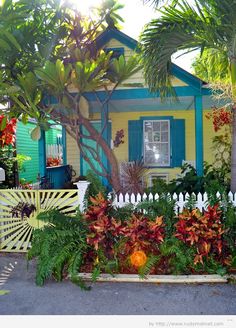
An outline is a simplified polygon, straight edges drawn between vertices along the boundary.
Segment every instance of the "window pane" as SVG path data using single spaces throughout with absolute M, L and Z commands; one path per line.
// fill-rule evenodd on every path
M 168 122 L 161 122 L 161 130 L 162 132 L 167 131 L 168 131 Z
M 143 124 L 145 124 L 145 132 L 150 132 L 151 131 L 152 133 L 152 122 L 148 121 L 147 121 Z
M 170 161 L 169 146 L 169 126 L 168 121 L 144 121 L 144 160 L 145 164 L 149 165 L 158 166 L 168 166 Z
M 161 135 L 161 142 L 168 142 L 168 131 L 166 132 L 162 132 Z
M 160 132 L 154 132 L 154 134 L 153 141 L 156 142 L 160 142 Z
M 155 121 L 153 123 L 153 130 L 156 131 L 160 131 L 160 123 L 161 122 Z

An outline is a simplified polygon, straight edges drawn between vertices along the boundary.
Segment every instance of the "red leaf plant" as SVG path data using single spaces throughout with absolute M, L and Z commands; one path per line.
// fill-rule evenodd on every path
M 17 119 L 15 118 L 10 119 L 12 120 L 6 119 L 7 118 L 3 115 L 0 115 L 0 125 L 1 125 L 3 120 L 5 121 L 4 128 L 1 130 L 0 128 L 0 147 L 3 148 L 4 146 L 13 145 L 14 145 L 15 142 L 16 126 Z
M 222 255 L 223 241 L 222 237 L 224 232 L 223 228 L 223 224 L 221 222 L 221 212 L 217 203 L 214 207 L 208 206 L 207 210 L 203 214 L 197 209 L 190 211 L 186 209 L 178 216 L 178 221 L 175 225 L 177 231 L 175 235 L 178 239 L 191 246 L 195 246 L 197 251 L 194 260 L 194 264 L 201 263 L 203 264 L 203 259 L 208 257 L 209 253 L 210 254 Z
M 118 251 L 115 255 L 119 258 L 120 272 L 127 270 L 127 264 L 130 264 L 130 256 L 137 251 L 141 251 L 148 255 L 151 254 L 159 254 L 159 244 L 164 240 L 164 226 L 162 217 L 157 217 L 155 221 L 151 221 L 141 214 L 133 214 L 129 221 L 123 222 L 108 215 L 111 207 L 111 202 L 103 197 L 101 193 L 95 198 L 91 198 L 92 205 L 90 206 L 85 214 L 85 218 L 89 224 L 88 223 L 89 232 L 87 238 L 87 243 L 93 247 L 95 252 L 93 256 L 97 256 L 97 252 L 100 248 L 108 259 L 113 259 L 119 242 L 121 242 Z

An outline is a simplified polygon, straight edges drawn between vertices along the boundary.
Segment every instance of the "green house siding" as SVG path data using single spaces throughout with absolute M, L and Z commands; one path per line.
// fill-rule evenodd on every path
M 23 171 L 19 173 L 19 177 L 22 178 L 27 179 L 25 180 L 35 182 L 37 181 L 37 177 L 39 170 L 39 164 L 38 145 L 38 141 L 33 141 L 31 138 L 30 134 L 33 129 L 34 129 L 35 125 L 34 123 L 30 123 L 30 122 L 25 125 L 20 121 L 19 120 L 17 124 L 16 139 L 16 145 L 17 153 L 20 154 L 26 155 L 31 157 L 31 160 L 24 163 L 24 169 Z
M 25 125 L 19 120 L 17 124 L 16 139 L 16 148 L 18 154 L 26 155 L 31 157 L 31 160 L 24 163 L 24 170 L 19 173 L 19 179 L 23 178 L 29 181 L 36 182 L 39 171 L 39 154 L 38 141 L 32 140 L 30 135 L 31 131 L 35 128 L 36 124 L 29 122 Z M 46 144 L 57 144 L 57 136 L 62 134 L 61 128 L 59 125 L 57 128 L 53 128 L 46 132 Z
M 57 137 L 58 135 L 62 135 L 62 132 L 61 127 L 57 127 L 59 128 L 51 128 L 50 130 L 46 131 L 46 144 L 57 144 Z

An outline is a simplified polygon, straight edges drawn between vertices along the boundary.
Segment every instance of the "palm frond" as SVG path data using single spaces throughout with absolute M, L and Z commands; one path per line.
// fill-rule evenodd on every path
M 152 20 L 145 28 L 141 36 L 145 77 L 151 91 L 155 92 L 159 91 L 162 97 L 172 95 L 174 90 L 171 87 L 171 56 L 180 50 L 189 50 L 198 48 L 203 51 L 206 48 L 216 49 L 229 52 L 232 42 L 233 30 L 236 25 L 235 18 L 233 20 L 232 11 L 235 17 L 236 11 L 236 4 L 229 0 L 220 1 L 218 0 L 207 3 L 201 1 L 195 0 L 194 5 L 190 5 L 186 0 L 180 0 L 177 6 L 172 4 L 160 11 L 162 15 L 159 19 Z

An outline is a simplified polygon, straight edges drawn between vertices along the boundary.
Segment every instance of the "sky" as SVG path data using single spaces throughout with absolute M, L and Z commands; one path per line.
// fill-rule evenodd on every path
M 155 13 L 154 8 L 149 4 L 143 5 L 143 0 L 119 0 L 119 3 L 126 5 L 123 9 L 118 12 L 121 17 L 123 17 L 124 21 L 123 27 L 122 31 L 126 34 L 137 40 L 145 24 L 149 22 L 153 18 L 157 17 L 157 13 Z M 187 71 L 191 72 L 191 64 L 193 60 L 197 53 L 198 52 L 194 52 L 187 55 L 180 56 L 182 57 L 172 59 L 175 63 Z M 69 0 L 74 2 L 81 11 L 88 14 L 89 7 L 98 5 L 102 0 Z

